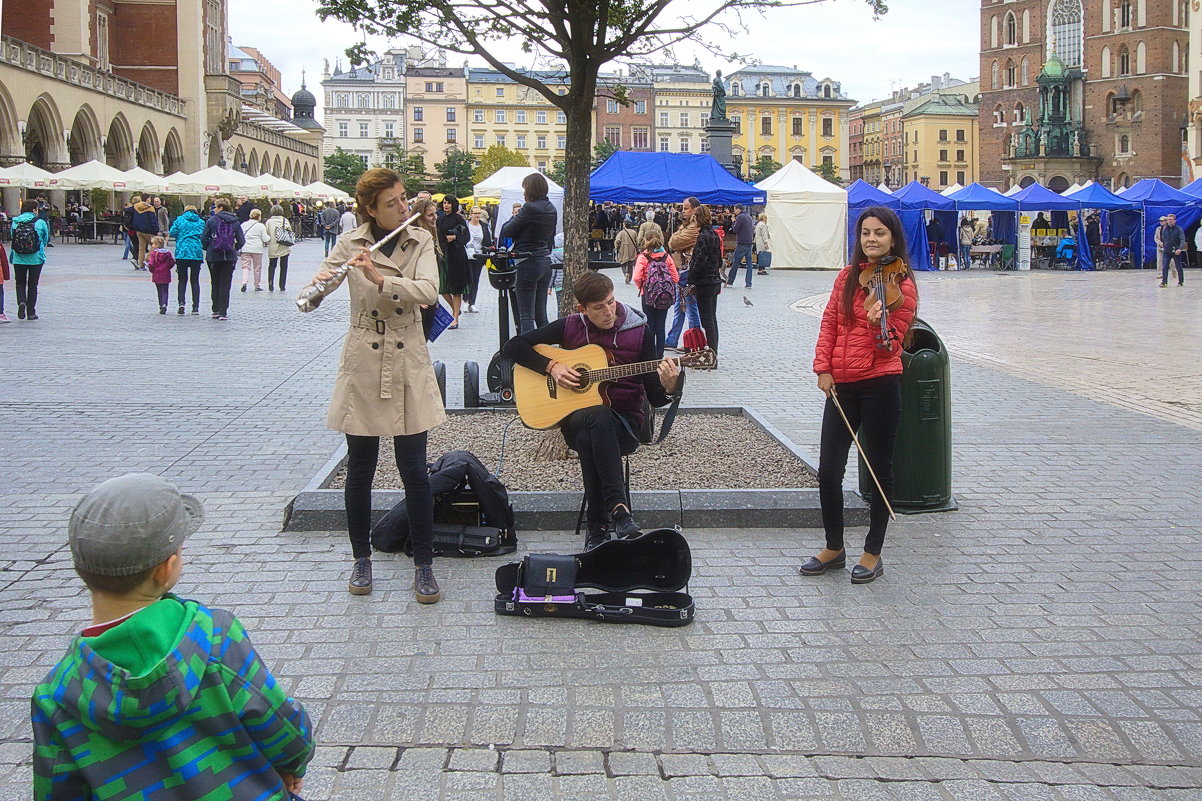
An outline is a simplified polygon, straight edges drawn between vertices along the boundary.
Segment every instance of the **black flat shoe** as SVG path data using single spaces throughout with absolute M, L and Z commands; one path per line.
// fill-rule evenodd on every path
M 828 562 L 824 562 L 815 557 L 811 557 L 804 561 L 799 567 L 799 572 L 803 575 L 809 575 L 814 576 L 821 575 L 831 568 L 843 568 L 846 564 L 846 554 L 845 550 L 841 549 L 836 557 Z
M 878 561 L 876 567 L 870 570 L 858 564 L 853 568 L 850 579 L 852 584 L 865 584 L 873 582 L 878 577 L 884 574 L 883 558 L 878 557 Z

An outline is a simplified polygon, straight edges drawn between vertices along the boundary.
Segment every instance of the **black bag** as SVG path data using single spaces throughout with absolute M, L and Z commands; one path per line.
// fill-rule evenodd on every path
M 435 499 L 434 518 L 434 549 L 437 556 L 464 557 L 513 553 L 518 547 L 513 513 L 505 486 L 496 476 L 492 475 L 474 455 L 465 451 L 451 451 L 430 466 L 431 491 Z M 371 535 L 372 548 L 379 551 L 412 554 L 406 505 L 403 499 L 372 528 Z
M 674 529 L 657 529 L 628 539 L 606 542 L 590 551 L 576 555 L 532 554 L 519 563 L 511 563 L 498 568 L 494 576 L 498 592 L 493 605 L 496 613 L 515 616 L 584 618 L 617 623 L 635 623 L 668 627 L 686 626 L 693 621 L 695 610 L 693 598 L 686 592 L 679 591 L 687 585 L 691 572 L 691 554 L 684 536 Z M 581 593 L 581 587 L 600 589 L 600 593 Z
M 33 255 L 40 252 L 42 245 L 39 234 L 36 229 L 34 220 L 23 220 L 17 222 L 12 232 L 12 249 L 15 254 L 22 255 Z

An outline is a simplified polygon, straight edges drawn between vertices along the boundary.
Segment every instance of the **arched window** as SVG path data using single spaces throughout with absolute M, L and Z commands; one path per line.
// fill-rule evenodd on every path
M 1067 67 L 1079 67 L 1083 66 L 1083 12 L 1081 0 L 1056 0 L 1051 10 L 1048 41 L 1054 48 L 1054 52 Z
M 1024 44 L 1030 43 L 1031 33 L 1031 24 L 1030 10 L 1025 8 L 1022 14 L 1022 40 Z
M 1000 76 L 999 65 L 997 61 L 994 61 L 991 66 L 992 88 L 996 90 L 1001 88 L 1000 83 Z
M 730 83 L 730 96 L 737 96 L 741 95 L 741 84 L 735 80 Z
M 1115 92 L 1111 92 L 1106 95 L 1105 105 L 1106 113 L 1112 115 L 1117 114 L 1119 110 L 1118 105 L 1115 99 Z
M 999 43 L 999 25 L 997 15 L 991 17 L 990 22 L 990 43 L 992 48 L 997 48 Z
M 832 90 L 831 85 L 827 84 L 823 86 L 823 97 L 828 99 L 832 97 Z
M 1173 41 L 1171 49 L 1171 53 L 1170 72 L 1176 74 L 1182 71 L 1180 67 L 1180 50 L 1178 41 Z
M 1135 74 L 1140 75 L 1147 73 L 1146 54 L 1146 47 L 1145 42 L 1141 40 L 1136 44 Z
M 1025 118 L 1025 107 L 1023 103 L 1020 102 L 1015 105 L 1013 113 L 1015 123 L 1022 123 Z
M 1017 69 L 1012 59 L 1007 61 L 1005 76 L 1005 88 L 1014 88 L 1017 84 Z
M 1131 28 L 1133 16 L 1132 13 L 1132 5 L 1130 0 L 1121 0 L 1120 4 L 1119 25 L 1120 28 Z
M 767 97 L 771 96 L 771 87 L 769 82 L 765 82 L 760 85 L 760 96 Z
M 792 86 L 792 96 L 795 98 L 802 98 L 801 90 L 802 88 L 800 84 L 795 82 Z
M 1119 50 L 1118 61 L 1118 75 L 1123 76 L 1127 76 L 1131 74 L 1131 62 L 1130 51 L 1124 44 Z
M 349 94 L 345 93 L 337 93 L 335 96 L 335 106 L 338 108 L 346 108 L 349 104 Z
M 994 113 L 994 124 L 1005 124 L 1004 110 L 1002 106 L 999 104 L 995 106 Z
M 1017 21 L 1013 12 L 1008 12 L 1005 18 L 1004 27 L 1004 44 L 1013 46 L 1017 44 Z
M 1124 134 L 1119 137 L 1118 153 L 1124 155 L 1130 153 L 1130 139 L 1129 135 Z
M 1030 83 L 1030 78 L 1029 61 L 1027 57 L 1023 57 L 1021 64 L 1021 84 L 1019 85 L 1025 86 Z
M 1142 92 L 1138 89 L 1131 92 L 1130 110 L 1133 112 L 1143 112 Z
M 1112 54 L 1109 46 L 1103 46 L 1101 53 L 1101 78 L 1110 78 L 1112 71 Z
M 358 93 L 356 100 L 356 107 L 361 108 L 370 108 L 370 96 L 366 93 Z

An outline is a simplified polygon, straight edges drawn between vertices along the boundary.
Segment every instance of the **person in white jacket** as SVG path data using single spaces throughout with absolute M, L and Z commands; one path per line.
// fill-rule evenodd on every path
M 245 243 L 240 254 L 243 279 L 241 291 L 246 293 L 253 269 L 254 291 L 262 291 L 261 282 L 262 262 L 264 253 L 270 243 L 270 238 L 266 228 L 261 219 L 262 211 L 256 208 L 250 211 L 250 218 L 241 225 L 245 239 Z
M 761 213 L 757 217 L 758 221 L 754 229 L 754 242 L 756 253 L 757 271 L 758 275 L 767 275 L 771 264 L 772 255 L 771 251 L 770 236 L 766 213 Z

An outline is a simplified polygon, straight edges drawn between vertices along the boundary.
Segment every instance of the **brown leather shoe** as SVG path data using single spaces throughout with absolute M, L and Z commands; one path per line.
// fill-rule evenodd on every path
M 417 601 L 424 604 L 434 604 L 441 600 L 443 595 L 432 570 L 432 565 L 420 565 L 415 568 L 415 596 Z

